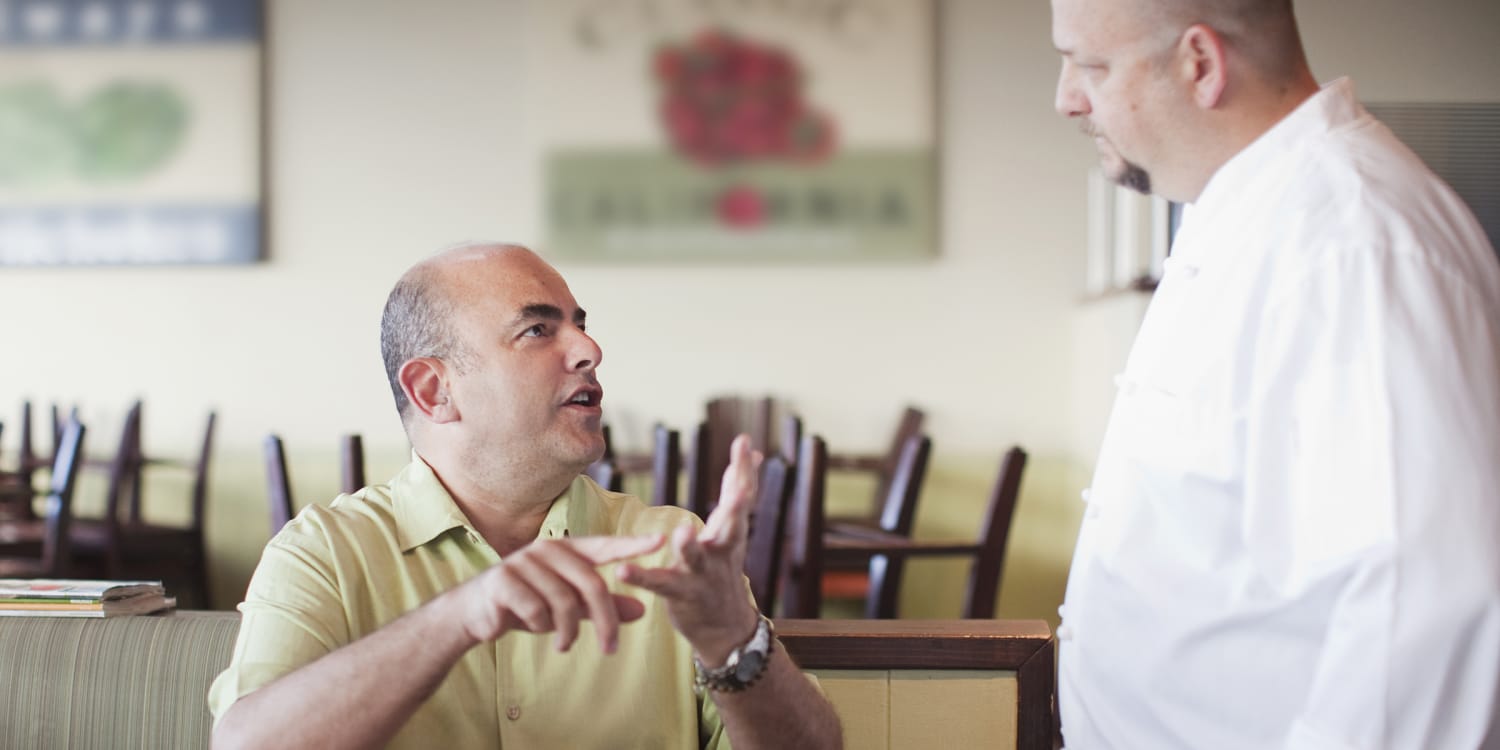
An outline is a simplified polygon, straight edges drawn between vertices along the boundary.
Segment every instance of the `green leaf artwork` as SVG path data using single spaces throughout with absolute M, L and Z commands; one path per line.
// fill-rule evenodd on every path
M 32 81 L 0 86 L 0 187 L 35 186 L 69 176 L 87 182 L 123 182 L 144 177 L 167 162 L 184 140 L 190 124 L 190 113 L 182 98 L 166 84 L 119 79 L 95 90 L 76 106 L 69 106 L 49 82 Z
M 142 176 L 161 164 L 178 147 L 188 123 L 188 112 L 184 103 L 170 87 L 161 84 L 125 81 L 117 81 L 95 92 L 74 113 L 75 135 L 80 157 L 78 166 L 80 177 L 90 181 L 128 180 Z

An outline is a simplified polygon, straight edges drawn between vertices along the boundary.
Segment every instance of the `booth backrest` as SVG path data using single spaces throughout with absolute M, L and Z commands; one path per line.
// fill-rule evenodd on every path
M 208 747 L 210 719 L 205 698 L 210 682 L 229 662 L 240 619 L 236 612 L 182 612 L 159 616 L 109 618 L 104 620 L 40 617 L 0 617 L 0 679 L 5 687 L 0 704 L 0 747 L 135 750 Z
M 947 746 L 1032 749 L 1052 748 L 1053 646 L 1046 623 L 1038 621 L 950 620 L 945 621 L 783 620 L 775 625 L 787 651 L 818 678 L 844 723 L 847 747 L 880 750 L 932 747 L 939 737 Z M 60 748 L 124 750 L 209 747 L 210 718 L 205 703 L 209 684 L 228 663 L 239 624 L 238 613 L 184 611 L 162 616 L 91 619 L 0 617 L 0 748 Z

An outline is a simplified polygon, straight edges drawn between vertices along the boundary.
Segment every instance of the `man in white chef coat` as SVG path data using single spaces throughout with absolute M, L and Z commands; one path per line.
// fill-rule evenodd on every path
M 1319 86 L 1308 69 L 1289 0 L 1052 0 L 1054 42 L 1063 59 L 1055 106 L 1092 136 L 1106 171 L 1124 185 L 1188 204 L 1172 253 L 1123 373 L 1091 487 L 1059 627 L 1061 728 L 1069 748 L 1500 748 L 1496 706 L 1500 672 L 1500 272 L 1493 249 L 1464 203 L 1359 104 L 1349 79 Z

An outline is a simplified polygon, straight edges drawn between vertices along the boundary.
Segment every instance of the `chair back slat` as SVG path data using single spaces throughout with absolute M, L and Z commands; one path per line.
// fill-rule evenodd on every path
M 678 432 L 659 424 L 653 428 L 653 439 L 652 474 L 653 480 L 652 505 L 677 505 L 679 498 L 678 479 L 682 470 L 682 455 L 680 451 L 680 440 Z
M 1000 471 L 993 489 L 982 529 L 981 546 L 972 568 L 970 584 L 963 612 L 965 618 L 987 619 L 994 616 L 1006 548 L 1019 494 L 1022 477 L 1027 460 L 1027 453 L 1018 446 L 1009 449 L 1002 459 Z
M 781 456 L 772 456 L 763 460 L 759 474 L 755 507 L 752 511 L 745 563 L 745 572 L 758 608 L 762 613 L 770 613 L 774 611 L 786 523 L 785 517 L 790 496 L 790 468 Z
M 46 505 L 46 517 L 42 551 L 42 565 L 46 576 L 60 578 L 68 577 L 71 559 L 70 534 L 73 495 L 77 476 L 84 459 L 83 450 L 84 426 L 75 418 L 70 418 L 61 431 L 54 455 L 52 473 Z
M 791 544 L 790 561 L 783 603 L 783 616 L 790 618 L 816 618 L 820 617 L 823 564 L 823 537 L 827 450 L 822 437 L 806 434 L 802 439 L 795 477 L 795 487 L 790 529 Z
M 365 459 L 361 434 L 347 434 L 342 437 L 340 442 L 341 454 L 341 491 L 346 494 L 353 494 L 366 486 Z
M 263 451 L 265 463 L 270 515 L 271 531 L 273 535 L 294 517 L 295 513 L 283 441 L 278 435 L 273 433 L 266 436 L 263 442 Z

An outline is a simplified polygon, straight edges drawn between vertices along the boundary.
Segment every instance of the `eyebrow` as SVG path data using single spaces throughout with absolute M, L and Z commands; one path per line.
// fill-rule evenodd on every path
M 557 306 L 544 303 L 534 303 L 523 306 L 515 322 L 518 324 L 529 320 L 540 319 L 552 321 L 561 321 L 565 317 L 563 311 Z M 581 308 L 576 308 L 572 316 L 575 325 L 582 325 L 586 318 L 586 311 Z

